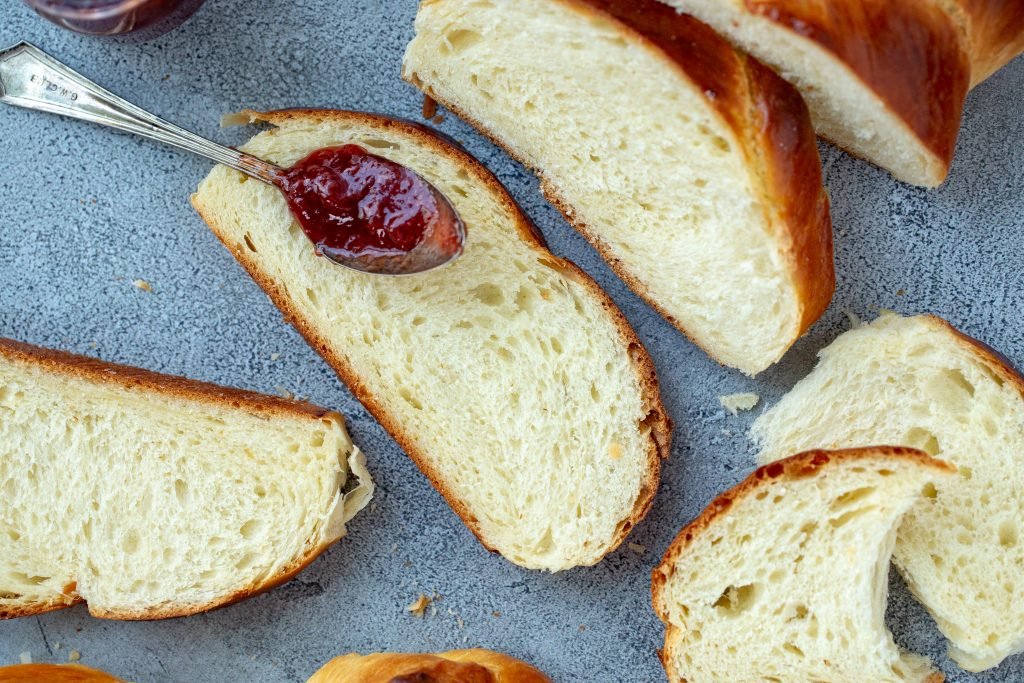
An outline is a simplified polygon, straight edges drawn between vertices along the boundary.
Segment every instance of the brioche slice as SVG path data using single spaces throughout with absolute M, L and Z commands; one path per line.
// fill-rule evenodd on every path
M 310 678 L 307 683 L 397 683 L 401 681 L 429 683 L 551 683 L 551 679 L 533 667 L 509 656 L 488 650 L 473 649 L 436 654 L 415 654 L 379 653 L 367 655 L 349 654 L 330 661 Z
M 123 683 L 121 680 L 103 672 L 80 665 L 70 664 L 63 665 L 47 664 L 26 664 L 0 667 L 0 683 Z
M 0 618 L 28 616 L 85 602 L 95 617 L 123 619 L 157 619 L 192 614 L 237 601 L 287 581 L 347 531 L 345 525 L 373 494 L 361 453 L 351 444 L 340 415 L 306 404 L 214 386 L 0 340 Z
M 379 277 L 341 269 L 316 255 L 275 188 L 246 180 L 240 173 L 218 166 L 202 184 L 192 201 L 207 223 L 275 302 L 410 455 L 484 545 L 523 567 L 556 570 L 595 563 L 623 540 L 633 525 L 646 514 L 659 482 L 659 460 L 667 455 L 670 425 L 662 407 L 651 361 L 627 322 L 608 297 L 579 268 L 548 253 L 531 224 L 497 180 L 469 155 L 418 126 L 359 113 L 305 110 L 250 115 L 278 127 L 252 138 L 244 150 L 286 167 L 320 147 L 353 143 L 415 170 L 449 197 L 468 229 L 466 252 L 448 267 L 410 278 Z
M 935 483 L 927 501 L 910 512 L 899 531 L 894 557 L 911 590 L 928 608 L 951 643 L 950 656 L 966 670 L 981 671 L 1024 649 L 1024 495 L 1024 381 L 999 355 L 932 316 L 905 318 L 888 313 L 873 323 L 845 333 L 821 353 L 818 366 L 781 401 L 756 421 L 751 434 L 763 450 L 759 458 L 766 463 L 794 449 L 851 447 L 865 444 L 890 443 L 920 448 L 956 464 L 959 476 Z
M 949 171 L 960 126 L 963 103 L 970 84 L 971 67 L 960 29 L 950 16 L 932 1 L 850 0 L 662 0 L 668 4 L 707 23 L 738 46 L 772 67 L 798 88 L 808 103 L 817 133 L 841 147 L 891 172 L 898 180 L 931 188 L 942 183 Z
M 940 683 L 943 679 L 924 658 L 899 651 L 884 624 L 889 562 L 899 521 L 927 487 L 949 475 L 953 468 L 918 451 L 890 446 L 836 452 L 810 451 L 761 468 L 736 487 L 718 498 L 676 538 L 652 576 L 653 607 L 667 628 L 662 659 L 670 681 L 692 683 L 792 683 L 808 681 L 819 683 Z
M 436 0 L 420 4 L 415 37 L 405 53 L 403 77 L 483 130 L 541 175 L 543 192 L 596 247 L 627 284 L 717 360 L 753 376 L 777 361 L 827 307 L 834 289 L 830 215 L 816 145 L 807 110 L 796 91 L 762 65 L 739 54 L 709 28 L 652 0 Z
M 1024 51 L 1024 0 L 936 0 L 956 21 L 965 35 L 971 58 L 972 88 L 985 80 Z

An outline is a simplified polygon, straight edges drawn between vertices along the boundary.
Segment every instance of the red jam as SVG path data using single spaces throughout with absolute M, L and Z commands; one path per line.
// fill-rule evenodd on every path
M 452 248 L 445 240 L 458 240 L 458 236 L 450 228 L 458 220 L 446 199 L 421 177 L 403 166 L 369 153 L 358 145 L 349 144 L 344 146 L 319 149 L 283 172 L 278 182 L 296 219 L 319 253 L 326 256 L 359 257 L 395 256 L 407 254 L 427 240 L 439 248 Z

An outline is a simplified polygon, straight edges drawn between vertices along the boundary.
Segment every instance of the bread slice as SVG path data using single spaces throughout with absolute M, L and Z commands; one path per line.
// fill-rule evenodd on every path
M 116 678 L 100 671 L 79 665 L 71 664 L 62 665 L 48 664 L 26 664 L 0 667 L 0 683 L 122 683 L 121 679 Z
M 890 558 L 899 520 L 922 496 L 923 490 L 948 476 L 953 468 L 918 451 L 891 446 L 836 452 L 810 451 L 758 469 L 741 484 L 718 498 L 678 536 L 653 574 L 653 607 L 667 628 L 662 658 L 670 681 L 692 683 L 791 683 L 809 681 L 820 683 L 940 683 L 943 679 L 924 658 L 899 651 L 884 623 Z
M 345 525 L 373 494 L 361 453 L 351 444 L 340 415 L 306 404 L 214 386 L 0 340 L 0 618 L 29 616 L 86 601 L 93 616 L 122 619 L 156 619 L 194 614 L 249 597 L 288 580 L 347 531 Z
M 652 0 L 494 0 L 437 0 L 420 4 L 415 37 L 405 53 L 403 77 L 477 126 L 541 175 L 543 190 L 633 289 L 718 361 L 753 375 L 774 364 L 828 306 L 834 287 L 830 217 L 814 135 L 806 108 L 796 91 L 760 64 L 738 53 L 707 27 Z
M 1024 0 L 936 0 L 953 17 L 965 35 L 971 58 L 972 88 L 985 80 L 1024 51 Z
M 711 25 L 738 46 L 775 69 L 798 88 L 807 101 L 818 133 L 846 150 L 891 172 L 897 179 L 929 188 L 941 184 L 948 175 L 960 126 L 963 103 L 970 84 L 971 67 L 959 27 L 948 14 L 931 0 L 904 2 L 878 0 L 662 0 L 668 4 Z
M 551 683 L 551 679 L 530 665 L 503 654 L 487 650 L 473 649 L 436 654 L 417 654 L 377 653 L 368 655 L 350 654 L 333 659 L 311 677 L 307 683 L 396 683 L 400 681 L 431 683 Z
M 845 333 L 821 353 L 819 365 L 780 402 L 756 421 L 752 434 L 762 448 L 761 461 L 772 461 L 795 449 L 849 447 L 882 442 L 917 447 L 957 465 L 959 476 L 936 483 L 926 503 L 911 510 L 900 529 L 894 557 L 911 590 L 928 608 L 951 643 L 950 656 L 965 669 L 977 671 L 992 667 L 1024 646 L 1024 496 L 1024 380 L 997 354 L 934 317 L 901 317 L 888 313 L 873 323 Z
M 548 253 L 532 225 L 495 178 L 466 153 L 419 126 L 359 113 L 302 110 L 250 115 L 277 127 L 253 138 L 243 149 L 286 167 L 320 147 L 351 142 L 415 170 L 445 193 L 461 215 L 469 231 L 465 254 L 448 267 L 414 277 L 388 278 L 343 270 L 318 257 L 290 215 L 283 197 L 274 189 L 219 166 L 200 186 L 192 202 L 209 225 L 275 302 L 409 454 L 483 543 L 524 567 L 555 570 L 596 563 L 623 540 L 633 525 L 646 514 L 659 482 L 659 460 L 667 455 L 670 431 L 650 359 L 621 313 L 595 283 L 575 266 Z

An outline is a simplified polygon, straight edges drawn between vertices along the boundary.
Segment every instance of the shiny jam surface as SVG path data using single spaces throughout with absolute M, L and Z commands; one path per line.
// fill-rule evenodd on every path
M 350 144 L 317 150 L 285 171 L 278 181 L 293 214 L 320 254 L 357 257 L 402 255 L 410 252 L 426 240 L 457 239 L 447 227 L 457 219 L 445 199 L 430 185 L 415 173 L 396 163 L 369 153 L 358 145 Z

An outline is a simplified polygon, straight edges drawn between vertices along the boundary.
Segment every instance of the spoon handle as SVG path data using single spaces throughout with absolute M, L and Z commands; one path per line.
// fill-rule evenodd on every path
M 184 129 L 169 123 L 102 88 L 33 45 L 24 42 L 0 52 L 0 101 L 13 105 L 97 123 L 153 139 L 202 156 L 273 185 L 280 171 L 276 166 L 255 157 L 215 143 Z

